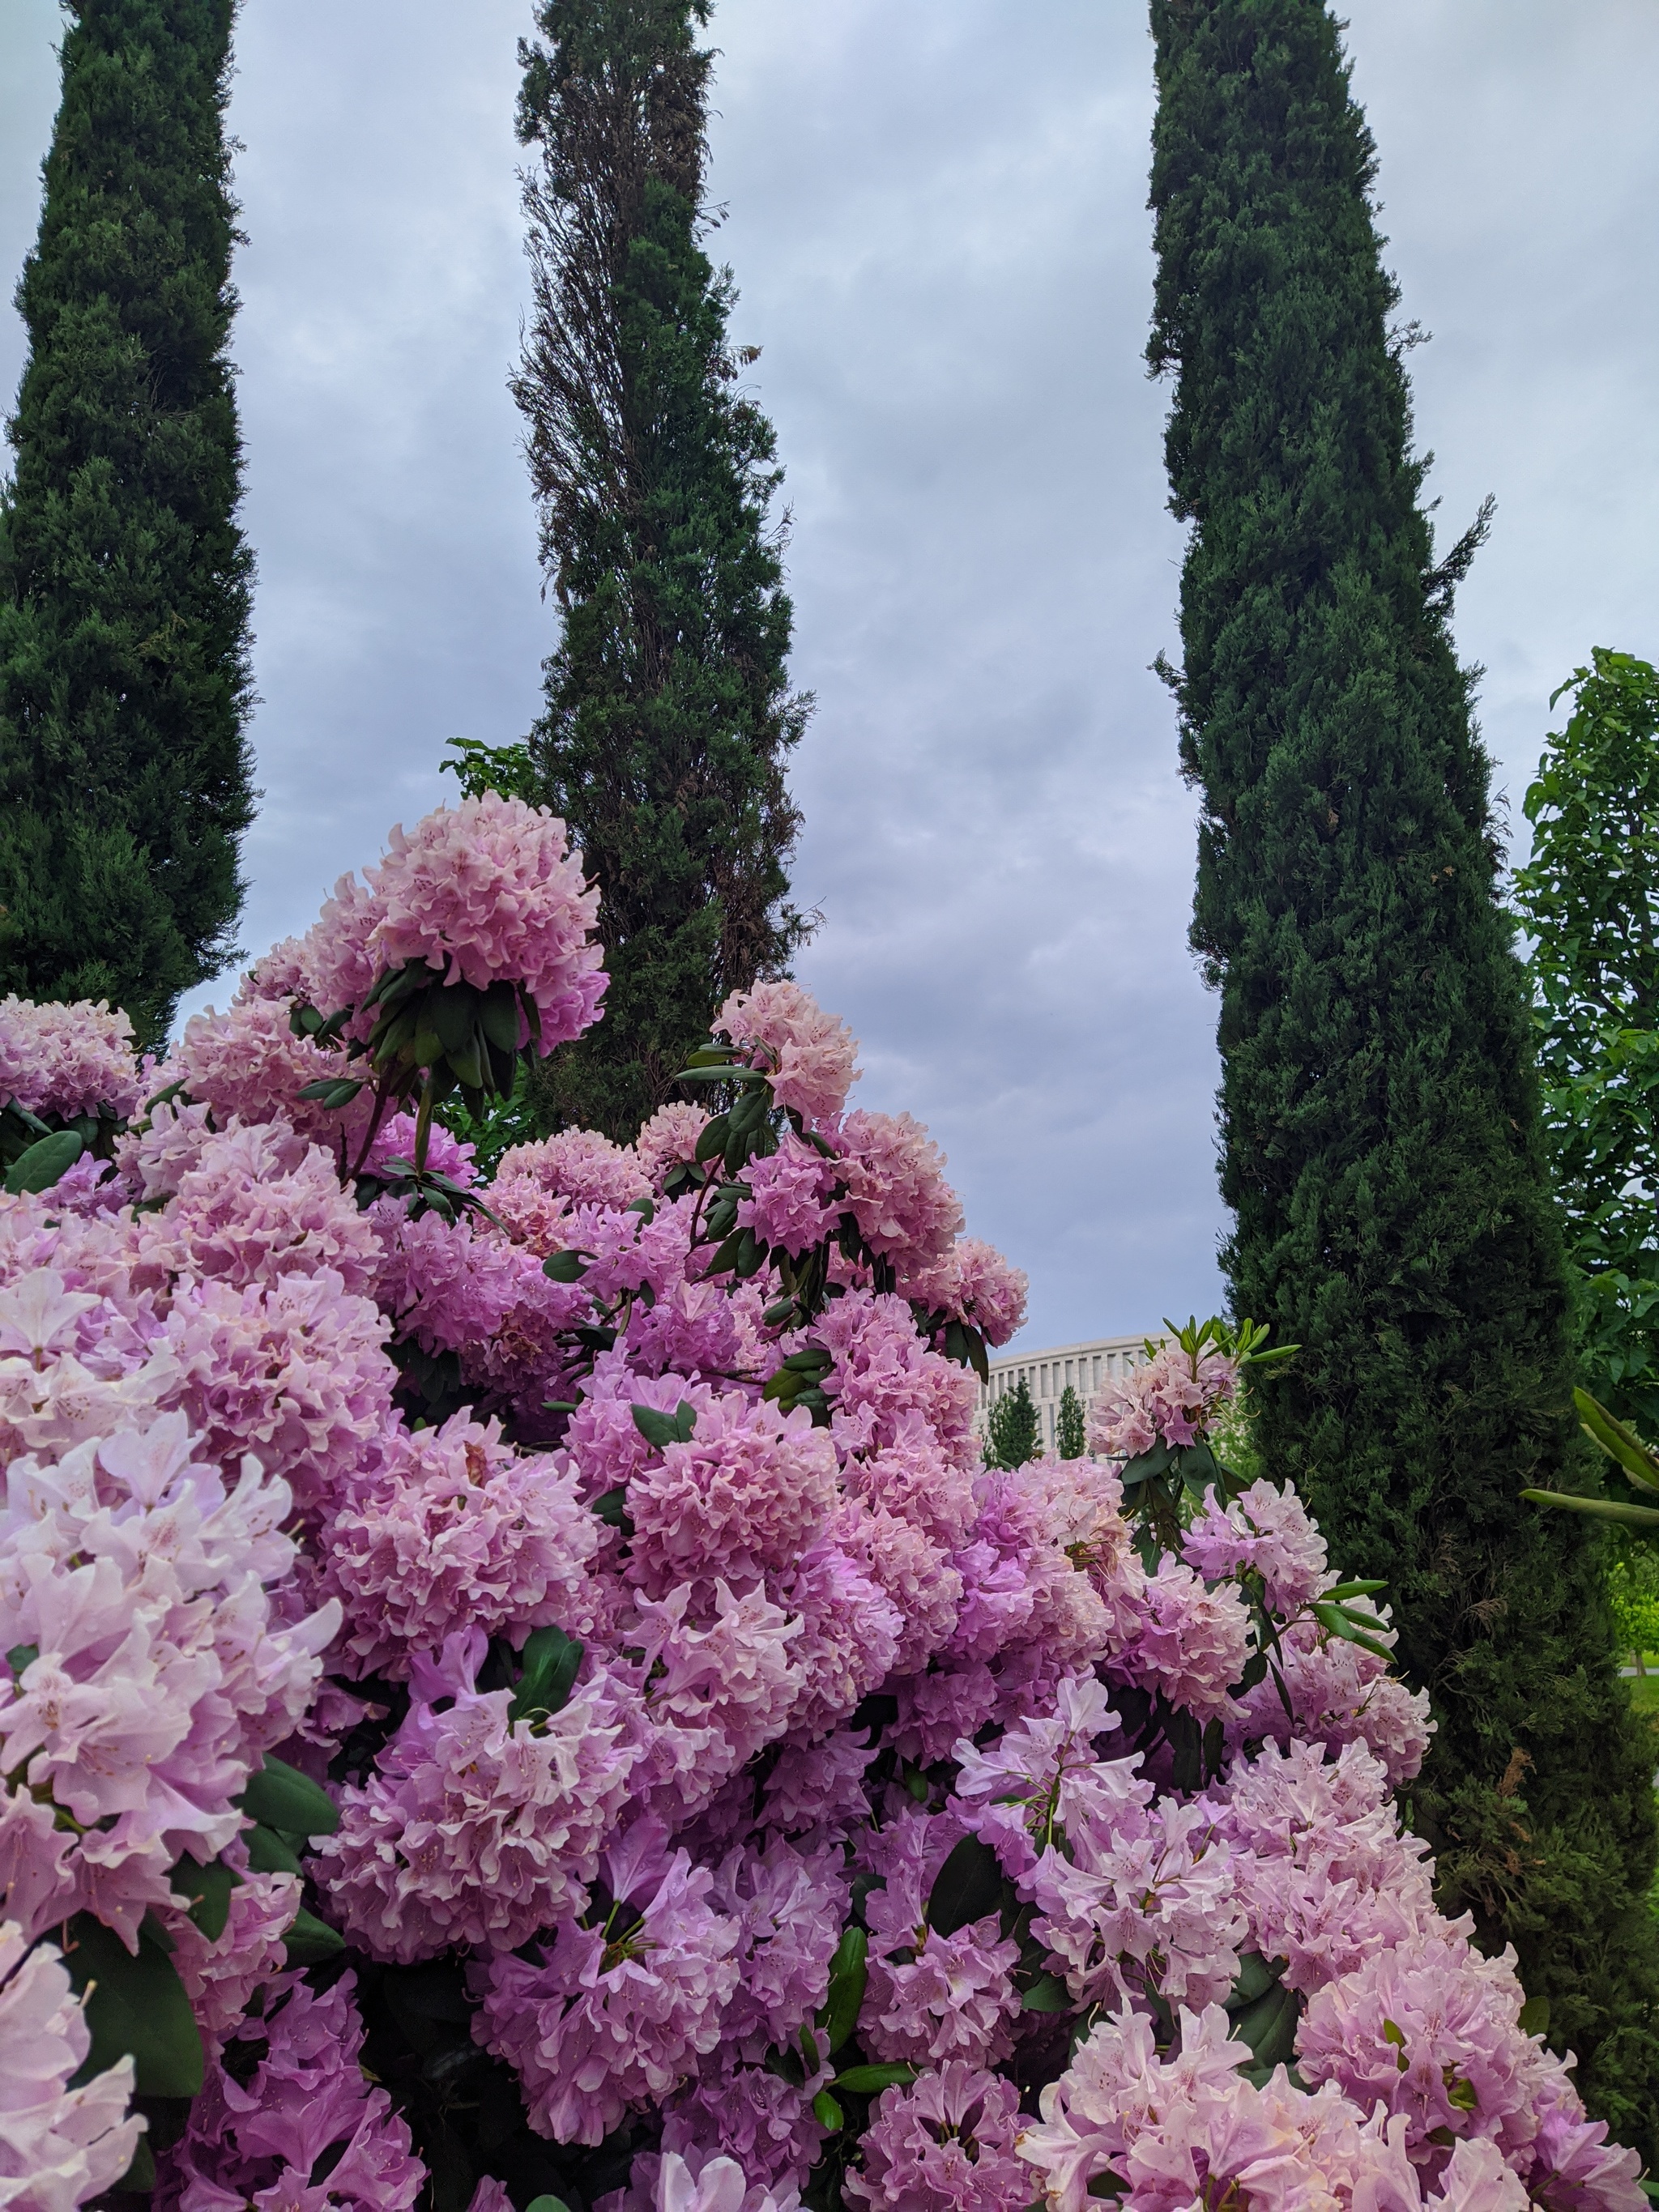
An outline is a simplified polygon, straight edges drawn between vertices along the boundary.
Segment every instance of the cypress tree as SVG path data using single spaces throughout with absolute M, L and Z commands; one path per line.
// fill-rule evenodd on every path
M 1072 1385 L 1067 1384 L 1063 1390 L 1057 1411 L 1056 1424 L 1056 1453 L 1060 1459 L 1072 1459 L 1083 1456 L 1086 1447 L 1086 1419 L 1082 1399 Z
M 736 381 L 754 352 L 729 343 L 732 283 L 703 252 L 706 100 L 711 57 L 695 45 L 708 0 L 546 0 L 536 15 L 546 42 L 525 48 L 518 131 L 541 155 L 525 189 L 536 308 L 514 392 L 529 425 L 528 454 L 541 517 L 543 562 L 562 613 L 562 636 L 546 665 L 545 710 L 531 738 L 532 793 L 565 817 L 601 890 L 599 927 L 611 978 L 604 1023 L 543 1070 L 540 1109 L 549 1125 L 587 1125 L 625 1140 L 669 1094 L 672 1079 L 727 992 L 782 973 L 806 926 L 787 903 L 786 864 L 799 826 L 782 772 L 810 705 L 787 688 L 792 613 L 767 508 L 780 480 L 772 427 Z
M 1042 1448 L 1039 1415 L 1025 1377 L 1022 1376 L 1012 1390 L 1005 1393 L 994 1401 L 988 1415 L 984 1455 L 988 1466 L 1011 1471 L 1040 1455 Z
M 41 999 L 106 997 L 126 1007 L 147 1042 L 165 1037 L 178 994 L 217 974 L 235 957 L 230 938 L 242 899 L 237 842 L 253 811 L 244 726 L 252 704 L 248 659 L 252 559 L 236 523 L 241 453 L 227 339 L 236 301 L 228 279 L 235 218 L 223 125 L 234 0 L 77 0 L 62 41 L 63 98 L 46 165 L 43 219 L 17 295 L 31 347 L 9 434 L 17 459 L 0 514 L 0 987 Z
M 1407 1810 L 1437 1849 L 1446 1907 L 1472 1910 L 1483 1945 L 1515 1942 L 1529 1992 L 1550 1999 L 1550 2042 L 1579 2053 L 1581 2084 L 1621 2130 L 1652 2140 L 1656 2083 L 1653 1748 L 1616 1677 L 1599 1535 L 1517 1500 L 1522 1484 L 1583 1485 L 1571 1413 L 1565 1268 L 1542 1154 L 1524 981 L 1499 905 L 1487 762 L 1471 721 L 1473 675 L 1455 660 L 1448 606 L 1485 520 L 1437 563 L 1412 448 L 1408 387 L 1373 214 L 1373 143 L 1351 93 L 1336 22 L 1321 0 L 1152 0 L 1159 96 L 1152 183 L 1158 266 L 1151 364 L 1176 376 L 1166 447 L 1174 512 L 1192 526 L 1181 592 L 1182 764 L 1203 800 L 1194 939 L 1220 994 L 1222 1186 L 1237 1219 L 1226 1256 L 1235 1304 L 1304 1348 L 1255 1403 L 1255 1433 L 1269 1472 L 1302 1488 L 1343 1571 L 1388 1577 L 1405 1674 L 1431 1692 L 1438 1733 Z

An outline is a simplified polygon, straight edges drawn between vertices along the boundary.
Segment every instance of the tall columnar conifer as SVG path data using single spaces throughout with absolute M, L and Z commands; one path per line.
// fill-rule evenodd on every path
M 767 507 L 780 480 L 771 425 L 736 383 L 751 355 L 728 342 L 732 281 L 704 253 L 704 120 L 711 57 L 695 44 L 708 0 L 546 0 L 536 14 L 545 42 L 526 49 L 518 129 L 541 156 L 526 187 L 536 310 L 514 394 L 526 416 L 544 566 L 563 617 L 562 635 L 546 666 L 546 708 L 531 739 L 532 793 L 565 816 L 601 889 L 600 929 L 611 977 L 604 1024 L 547 1067 L 540 1104 L 550 1123 L 592 1126 L 624 1139 L 670 1095 L 672 1078 L 728 992 L 782 972 L 805 926 L 787 903 L 786 865 L 799 825 L 782 773 L 809 704 L 789 693 L 786 668 L 793 617 Z
M 235 221 L 223 125 L 234 0 L 76 0 L 62 43 L 63 97 L 46 167 L 43 221 L 17 295 L 31 346 L 10 435 L 17 459 L 0 511 L 0 987 L 38 998 L 106 997 L 125 1006 L 147 1039 L 164 1036 L 177 996 L 225 967 L 242 895 L 237 842 L 253 811 L 246 744 L 251 557 L 236 522 L 241 454 L 227 339 L 236 301 L 228 282 Z
M 1644 1896 L 1655 1868 L 1654 1751 L 1616 1680 L 1598 1537 L 1518 1501 L 1523 1483 L 1582 1480 L 1571 1423 L 1564 1261 L 1542 1159 L 1524 983 L 1498 900 L 1487 761 L 1471 723 L 1472 677 L 1454 657 L 1448 601 L 1479 540 L 1480 526 L 1437 564 L 1411 446 L 1408 387 L 1373 214 L 1373 143 L 1350 90 L 1335 20 L 1320 0 L 1152 0 L 1159 98 L 1152 185 L 1159 267 L 1151 363 L 1176 378 L 1166 448 L 1176 514 L 1192 526 L 1182 589 L 1183 766 L 1203 795 L 1194 939 L 1221 994 L 1223 1190 L 1237 1217 L 1227 1258 L 1236 1304 L 1304 1349 L 1258 1399 L 1257 1434 L 1268 1468 L 1309 1497 L 1346 1571 L 1389 1578 L 1407 1674 L 1431 1689 L 1439 1730 L 1410 1812 L 1436 1846 L 1449 1909 L 1472 1909 L 1484 1945 L 1515 1942 L 1529 1990 L 1550 2000 L 1550 2041 L 1576 2050 L 1591 2101 L 1653 2145 L 1656 1952 Z

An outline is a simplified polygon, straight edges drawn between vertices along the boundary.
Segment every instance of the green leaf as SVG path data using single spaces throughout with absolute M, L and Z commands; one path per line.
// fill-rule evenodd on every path
M 1636 1485 L 1649 1490 L 1659 1490 L 1659 1458 L 1648 1449 L 1633 1431 L 1618 1420 L 1587 1391 L 1576 1388 L 1573 1399 L 1583 1428 L 1606 1455 L 1613 1459 Z
M 625 1485 L 613 1487 L 592 1500 L 590 1508 L 595 1516 L 608 1526 L 626 1529 L 629 1527 L 627 1513 L 627 1492 Z
M 523 1672 L 508 1708 L 509 1725 L 532 1717 L 556 1715 L 568 1702 L 582 1661 L 585 1645 L 568 1637 L 560 1628 L 550 1626 L 536 1630 L 526 1639 L 523 1651 Z
M 817 2025 L 823 2032 L 832 2056 L 847 2042 L 855 2028 L 863 2002 L 867 1979 L 867 1938 L 865 1929 L 854 1924 L 845 1929 L 831 1960 L 830 1978 L 825 2001 L 817 2015 Z
M 1052 1973 L 1044 1972 L 1024 1990 L 1022 1999 L 1022 2008 L 1026 2011 L 1051 2014 L 1061 2013 L 1072 2009 L 1073 2001 L 1064 1981 Z
M 836 2077 L 832 2086 L 852 2094 L 875 2094 L 888 2087 L 901 2084 L 907 2085 L 916 2078 L 917 2069 L 908 2063 L 894 2063 L 861 2065 L 850 2069 Z
M 562 2199 L 553 2194 L 544 2194 L 533 2198 L 526 2208 L 526 2212 L 569 2212 L 569 2209 Z
M 251 1871 L 262 1874 L 289 1873 L 297 1875 L 302 1872 L 300 1857 L 291 1844 L 270 1827 L 259 1824 L 246 1831 L 244 1838 Z
M 322 1787 L 293 1766 L 268 1754 L 261 1770 L 252 1777 L 240 1802 L 241 1809 L 266 1826 L 306 1838 L 333 1832 L 339 1824 L 339 1809 Z
M 927 1916 L 929 1926 L 941 1936 L 948 1936 L 1000 1909 L 1003 1891 L 1003 1876 L 994 1852 L 975 1835 L 963 1837 L 949 1855 L 935 1880 L 927 1901 Z
M 694 1160 L 701 1165 L 724 1152 L 727 1136 L 727 1117 L 722 1114 L 711 1119 L 700 1133 L 694 1152 Z
M 29 1665 L 40 1656 L 38 1644 L 20 1643 L 9 1650 L 6 1655 L 7 1663 L 15 1676 L 21 1676 Z
M 1449 2085 L 1446 2091 L 1447 2101 L 1454 2109 L 1471 2112 L 1478 2109 L 1478 2098 L 1473 2082 L 1458 2077 Z
M 672 1416 L 647 1407 L 634 1405 L 631 1409 L 635 1426 L 646 1441 L 661 1450 L 672 1443 L 692 1442 L 696 1434 L 696 1408 L 690 1401 L 681 1400 Z
M 1659 1510 L 1528 1487 L 1519 1493 L 1522 1498 L 1531 1503 L 1564 1509 L 1595 1518 L 1640 1528 L 1659 1527 Z
M 815 2094 L 811 2105 L 812 2112 L 819 2124 L 832 2133 L 839 2132 L 845 2124 L 845 2116 L 842 2107 L 828 2090 L 822 2090 Z
M 1295 1992 L 1277 1985 L 1261 1997 L 1228 2021 L 1229 2033 L 1249 2046 L 1257 2063 L 1273 2067 L 1293 2057 L 1295 2033 L 1300 2013 L 1300 2002 Z
M 501 1051 L 516 1054 L 519 1049 L 520 1025 L 517 995 L 511 982 L 493 983 L 484 995 L 479 1012 L 480 1025 L 488 1042 Z
M 562 1250 L 550 1255 L 543 1261 L 542 1272 L 550 1281 L 572 1285 L 580 1280 L 587 1271 L 587 1264 L 575 1250 Z
M 210 1942 L 216 1942 L 228 1922 L 232 1890 L 241 1882 L 241 1875 L 218 1858 L 203 1866 L 185 1856 L 178 1861 L 169 1873 L 169 1883 L 175 1894 L 188 1900 L 187 1916 Z
M 73 1130 L 63 1130 L 41 1139 L 28 1146 L 12 1164 L 4 1179 L 4 1190 L 10 1194 L 38 1194 L 52 1188 L 81 1158 L 85 1148 L 81 1137 Z
M 1402 2051 L 1406 2045 L 1407 2039 L 1404 2033 L 1392 2019 L 1385 2017 L 1382 2022 L 1383 2040 Z
M 1280 1959 L 1269 1963 L 1258 1950 L 1241 1955 L 1238 1972 L 1226 2001 L 1226 2009 L 1231 2014 L 1254 2003 L 1279 1984 L 1288 1962 Z
M 1545 2035 L 1548 2031 L 1552 2002 L 1547 1995 L 1540 1995 L 1528 1999 L 1521 2008 L 1517 2017 L 1518 2024 L 1522 2033 L 1528 2035 Z
M 131 1955 L 116 1934 L 84 1911 L 72 1920 L 64 1960 L 76 1992 L 88 1992 L 85 2015 L 92 2044 L 79 2078 L 89 2078 L 131 2054 L 135 2063 L 137 2092 L 141 2095 L 188 2099 L 201 2090 L 204 2076 L 203 2045 L 189 2000 L 169 1957 L 146 1929 L 141 1929 L 137 1956 Z
M 136 2145 L 132 2159 L 126 2172 L 114 2185 L 115 2191 L 121 2193 L 150 2193 L 155 2186 L 156 2174 L 154 2153 L 147 2136 L 141 2136 Z
M 1358 1596 L 1373 1595 L 1388 1588 L 1386 1582 L 1379 1580 L 1355 1580 L 1340 1584 L 1322 1595 L 1328 1601 L 1340 1601 Z
M 344 1950 L 343 1939 L 336 1930 L 301 1907 L 284 1936 L 288 1966 L 301 1967 L 319 1964 Z

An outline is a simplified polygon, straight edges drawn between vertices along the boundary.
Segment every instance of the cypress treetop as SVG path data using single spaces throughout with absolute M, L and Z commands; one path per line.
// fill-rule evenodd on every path
M 1382 265 L 1372 202 L 1375 150 L 1350 89 L 1336 22 L 1322 0 L 1152 0 L 1159 96 L 1152 176 L 1158 269 L 1151 363 L 1176 380 L 1166 447 L 1174 511 L 1193 526 L 1182 585 L 1182 759 L 1203 801 L 1194 939 L 1220 994 L 1222 1182 L 1237 1224 L 1226 1255 L 1235 1304 L 1304 1348 L 1255 1407 L 1266 1469 L 1302 1488 L 1344 1573 L 1388 1577 L 1407 1675 L 1431 1690 L 1439 1729 L 1411 1813 L 1435 1844 L 1448 1909 L 1473 1909 L 1483 1943 L 1516 1942 L 1528 1990 L 1551 2000 L 1550 2041 L 1577 2051 L 1586 2094 L 1626 2135 L 1653 2129 L 1658 1954 L 1645 1900 L 1656 1860 L 1652 1752 L 1615 1677 L 1598 1536 L 1519 1500 L 1524 1483 L 1563 1487 L 1575 1457 L 1562 1243 L 1545 1171 L 1524 982 L 1495 889 L 1499 855 L 1467 672 L 1456 662 L 1447 615 L 1486 519 L 1437 562 L 1421 501 L 1395 289 Z
M 704 253 L 704 128 L 710 56 L 695 45 L 708 0 L 546 0 L 536 15 L 546 43 L 525 49 L 519 132 L 542 156 L 525 192 L 535 284 L 535 314 L 514 392 L 529 426 L 527 449 L 541 515 L 543 561 L 563 618 L 562 637 L 546 665 L 546 709 L 532 737 L 531 793 L 565 817 L 602 891 L 599 927 L 611 977 L 605 1023 L 546 1070 L 544 1109 L 549 1121 L 593 1127 L 625 1140 L 670 1093 L 672 1079 L 728 993 L 783 972 L 805 925 L 787 903 L 787 862 L 799 824 L 782 774 L 809 708 L 788 690 L 786 665 L 793 617 L 767 508 L 780 480 L 772 427 L 737 382 L 753 351 L 734 351 L 727 337 L 732 282 Z
M 224 131 L 233 0 L 77 0 L 63 41 L 63 98 L 46 165 L 42 225 L 17 295 L 31 349 L 9 433 L 17 462 L 0 514 L 0 987 L 39 998 L 106 997 L 127 1008 L 147 1041 L 164 1038 L 177 996 L 224 969 L 242 896 L 237 842 L 253 811 L 246 744 L 251 556 L 236 523 L 241 454 L 227 339 L 236 301 L 228 280 L 235 221 Z

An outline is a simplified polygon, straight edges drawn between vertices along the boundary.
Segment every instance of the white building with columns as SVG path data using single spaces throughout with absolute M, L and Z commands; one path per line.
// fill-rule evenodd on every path
M 1118 1336 L 1041 1350 L 1008 1354 L 990 1360 L 988 1382 L 982 1386 L 975 1425 L 975 1433 L 982 1436 L 990 1407 L 1024 1377 L 1038 1414 L 1040 1442 L 1051 1450 L 1056 1444 L 1056 1423 L 1060 1399 L 1066 1386 L 1073 1387 L 1085 1407 L 1104 1382 L 1146 1362 L 1145 1336 Z M 1161 1329 L 1152 1340 L 1163 1341 Z

